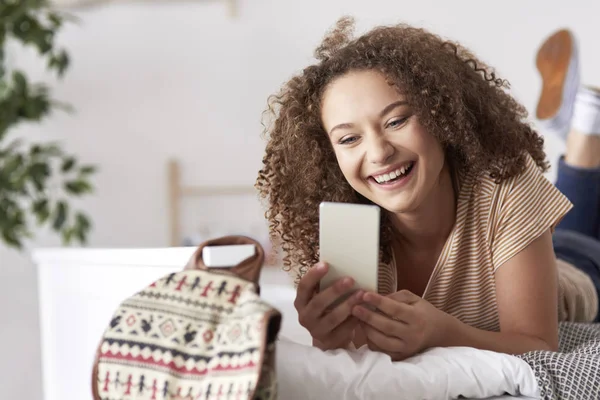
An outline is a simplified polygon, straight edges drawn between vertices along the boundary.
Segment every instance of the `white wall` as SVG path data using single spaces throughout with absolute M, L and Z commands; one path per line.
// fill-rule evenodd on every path
M 513 84 L 513 92 L 530 110 L 534 108 L 540 84 L 534 65 L 534 54 L 542 38 L 563 25 L 574 29 L 580 37 L 584 81 L 599 84 L 600 57 L 596 49 L 600 3 L 592 1 L 508 0 L 501 2 L 426 0 L 407 2 L 392 0 L 302 0 L 241 0 L 238 19 L 229 19 L 224 3 L 197 0 L 179 3 L 141 2 L 86 9 L 78 13 L 80 24 L 69 27 L 61 39 L 71 52 L 74 63 L 65 80 L 55 85 L 55 96 L 76 106 L 76 115 L 57 114 L 41 126 L 21 127 L 15 135 L 61 140 L 84 160 L 99 164 L 102 172 L 96 177 L 97 194 L 81 203 L 94 219 L 92 247 L 140 247 L 168 245 L 168 216 L 166 190 L 166 160 L 173 155 L 183 162 L 185 182 L 192 184 L 253 183 L 260 164 L 263 146 L 260 119 L 267 97 L 285 80 L 311 60 L 312 51 L 324 33 L 340 15 L 348 13 L 358 17 L 360 31 L 376 23 L 407 22 L 423 26 L 465 43 Z M 37 399 L 41 397 L 38 360 L 36 286 L 32 264 L 25 258 L 0 247 L 0 347 L 0 385 L 6 398 Z M 188 221 L 201 213 L 202 202 L 185 204 Z M 37 76 L 42 74 L 26 54 L 16 58 Z M 561 149 L 550 137 L 547 148 L 553 162 Z M 57 240 L 44 234 L 37 245 L 58 244 Z

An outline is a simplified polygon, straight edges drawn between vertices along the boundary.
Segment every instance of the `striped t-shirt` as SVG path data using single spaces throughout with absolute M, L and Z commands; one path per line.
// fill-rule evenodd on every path
M 499 184 L 487 177 L 478 177 L 479 187 L 475 190 L 475 178 L 466 176 L 461 179 L 459 185 L 455 225 L 444 246 L 422 297 L 439 309 L 454 316 L 466 324 L 482 329 L 496 331 L 500 329 L 497 306 L 494 274 L 496 270 L 548 230 L 553 229 L 573 205 L 551 182 L 545 178 L 533 159 L 528 155 L 526 169 L 519 175 L 506 180 Z M 597 296 L 591 279 L 571 265 L 559 260 L 557 264 L 559 281 L 559 320 L 592 320 L 597 313 Z M 395 292 L 398 288 L 395 261 L 389 264 L 380 264 L 378 292 L 385 295 Z

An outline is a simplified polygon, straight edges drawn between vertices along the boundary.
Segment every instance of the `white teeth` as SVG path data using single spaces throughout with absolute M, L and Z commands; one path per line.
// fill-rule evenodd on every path
M 410 164 L 403 166 L 395 171 L 377 176 L 374 176 L 374 180 L 375 179 L 377 183 L 382 183 L 387 182 L 405 174 L 409 168 L 413 165 L 412 161 Z

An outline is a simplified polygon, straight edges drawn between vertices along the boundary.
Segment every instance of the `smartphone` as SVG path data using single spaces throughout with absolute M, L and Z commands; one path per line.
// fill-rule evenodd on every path
M 320 260 L 329 264 L 328 274 L 320 281 L 320 290 L 324 290 L 339 279 L 347 276 L 353 278 L 355 282 L 354 289 L 362 289 L 368 291 L 377 292 L 378 284 L 379 246 L 380 224 L 380 208 L 375 205 L 367 205 L 347 203 L 324 202 L 320 203 L 319 236 Z

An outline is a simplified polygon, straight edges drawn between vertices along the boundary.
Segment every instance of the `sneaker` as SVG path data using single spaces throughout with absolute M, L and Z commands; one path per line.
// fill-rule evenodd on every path
M 536 111 L 536 116 L 542 127 L 558 136 L 561 140 L 565 141 L 570 128 L 575 100 L 580 84 L 580 76 L 577 44 L 574 36 L 567 28 L 556 32 L 546 39 L 537 52 L 536 65 L 542 79 L 542 88 Z

